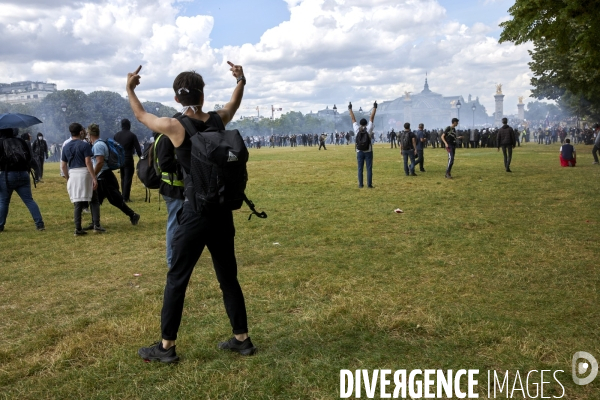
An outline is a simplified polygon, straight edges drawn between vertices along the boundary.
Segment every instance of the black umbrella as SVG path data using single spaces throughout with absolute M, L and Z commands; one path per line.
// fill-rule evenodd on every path
M 7 113 L 3 114 L 0 114 L 0 129 L 13 128 L 25 128 L 34 125 L 43 123 L 39 119 L 33 116 L 17 113 Z

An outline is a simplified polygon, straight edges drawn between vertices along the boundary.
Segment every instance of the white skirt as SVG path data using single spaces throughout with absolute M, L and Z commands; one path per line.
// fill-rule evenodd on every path
M 69 170 L 69 179 L 67 183 L 67 189 L 72 203 L 87 201 L 91 201 L 93 193 L 93 185 L 92 178 L 86 166 L 81 168 L 74 168 Z

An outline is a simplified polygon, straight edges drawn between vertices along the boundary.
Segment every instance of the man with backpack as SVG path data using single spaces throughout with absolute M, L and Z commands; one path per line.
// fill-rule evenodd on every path
M 141 66 L 133 73 L 128 74 L 127 91 L 131 107 L 137 119 L 154 132 L 164 133 L 174 145 L 178 160 L 185 173 L 185 202 L 178 216 L 178 224 L 172 243 L 172 264 L 167 275 L 161 318 L 162 340 L 152 346 L 140 348 L 138 354 L 145 360 L 169 363 L 179 361 L 174 347 L 181 321 L 186 290 L 193 270 L 205 247 L 209 249 L 217 278 L 220 284 L 226 311 L 234 334 L 228 341 L 217 344 L 220 349 L 234 351 L 244 355 L 253 355 L 257 350 L 248 335 L 247 317 L 244 297 L 237 276 L 237 266 L 234 247 L 235 230 L 232 211 L 235 206 L 208 201 L 212 184 L 219 186 L 218 182 L 212 179 L 202 182 L 207 176 L 201 170 L 208 167 L 197 156 L 203 139 L 213 135 L 224 138 L 228 131 L 224 131 L 225 125 L 232 120 L 241 103 L 246 81 L 241 66 L 228 62 L 232 74 L 236 79 L 236 85 L 230 100 L 222 109 L 208 113 L 201 111 L 205 98 L 203 77 L 193 71 L 180 73 L 173 82 L 175 100 L 183 106 L 180 118 L 160 118 L 145 111 L 134 90 L 139 83 Z M 226 164 L 236 165 L 243 152 L 233 153 L 230 149 Z M 246 160 L 247 152 L 244 147 Z
M 43 134 L 39 131 L 37 135 L 37 140 L 33 142 L 32 149 L 37 162 L 38 162 L 39 172 L 39 180 L 43 180 L 44 166 L 44 162 L 48 159 L 49 155 L 47 142 L 43 138 Z
M 348 108 L 354 131 L 356 135 L 355 146 L 357 155 L 358 171 L 358 187 L 363 189 L 363 167 L 366 162 L 367 174 L 367 188 L 373 188 L 372 181 L 372 166 L 373 160 L 372 137 L 374 127 L 373 123 L 377 108 L 377 102 L 374 102 L 369 121 L 363 118 L 362 118 L 358 124 L 352 109 L 352 104 L 350 101 Z
M 15 190 L 28 209 L 35 223 L 37 230 L 41 231 L 45 230 L 44 222 L 38 206 L 32 197 L 31 184 L 29 176 L 31 168 L 32 154 L 29 145 L 23 140 L 14 136 L 12 128 L 0 129 L 0 232 L 4 231 L 7 215 L 12 194 Z
M 457 139 L 457 134 L 455 129 L 459 122 L 459 118 L 452 118 L 450 127 L 449 125 L 441 135 L 441 140 L 444 144 L 448 155 L 448 163 L 446 171 L 445 178 L 449 179 L 453 179 L 451 173 L 452 167 L 454 163 L 455 154 Z
M 139 157 L 143 156 L 137 136 L 134 133 L 130 131 L 131 125 L 130 121 L 127 119 L 121 119 L 121 130 L 114 135 L 114 140 L 120 144 L 125 149 L 125 162 L 122 168 L 120 168 L 121 182 L 121 189 L 123 198 L 125 202 L 130 202 L 130 196 L 133 174 L 134 176 L 135 168 L 133 158 L 134 150 Z
M 415 134 L 411 131 L 410 127 L 410 123 L 404 123 L 404 131 L 400 135 L 400 147 L 403 158 L 404 170 L 406 176 L 418 176 L 415 172 L 415 157 L 417 154 L 417 145 L 416 138 Z M 411 162 L 410 166 L 408 165 L 408 161 L 409 157 Z
M 121 210 L 124 214 L 128 216 L 132 225 L 137 225 L 141 216 L 127 206 L 119 190 L 119 184 L 112 170 L 109 168 L 108 161 L 110 154 L 109 147 L 106 142 L 100 139 L 100 133 L 98 124 L 92 124 L 88 127 L 88 131 L 92 146 L 94 173 L 97 179 L 98 185 L 97 192 L 100 206 L 106 198 L 110 204 Z
M 504 158 L 504 164 L 506 172 L 512 172 L 510 169 L 510 165 L 512 158 L 512 151 L 516 145 L 516 136 L 513 128 L 507 125 L 507 118 L 502 118 L 503 126 L 498 130 L 497 135 L 497 149 L 499 153 L 501 146 Z

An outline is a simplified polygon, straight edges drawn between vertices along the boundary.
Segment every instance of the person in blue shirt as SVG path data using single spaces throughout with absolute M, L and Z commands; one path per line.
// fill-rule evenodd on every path
M 576 164 L 576 152 L 574 147 L 570 143 L 570 139 L 566 139 L 564 144 L 560 147 L 560 160 L 561 166 L 566 167 L 574 167 Z
M 75 236 L 81 236 L 88 233 L 82 227 L 82 211 L 90 203 L 92 215 L 92 223 L 91 228 L 96 232 L 104 232 L 104 230 L 100 225 L 100 216 L 98 198 L 93 194 L 97 187 L 97 181 L 94 172 L 91 159 L 92 155 L 92 149 L 89 143 L 82 140 L 84 128 L 80 123 L 72 123 L 69 127 L 72 140 L 66 144 L 62 151 L 61 162 L 61 169 L 64 177 L 67 181 L 67 189 L 71 201 L 74 205 L 74 210 Z
M 119 189 L 119 184 L 114 174 L 105 161 L 109 156 L 109 151 L 108 146 L 104 141 L 100 140 L 100 133 L 98 124 L 92 124 L 87 128 L 92 145 L 94 172 L 98 182 L 98 197 L 100 205 L 102 204 L 104 199 L 108 199 L 109 203 L 119 209 L 128 216 L 132 225 L 137 225 L 141 216 L 129 208 L 126 204 Z

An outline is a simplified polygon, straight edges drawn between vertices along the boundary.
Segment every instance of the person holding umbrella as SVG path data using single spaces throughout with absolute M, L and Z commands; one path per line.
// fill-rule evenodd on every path
M 29 174 L 32 158 L 31 150 L 28 144 L 23 140 L 13 136 L 13 128 L 0 128 L 0 232 L 4 231 L 12 194 L 15 190 L 28 209 L 35 223 L 37 230 L 41 231 L 45 230 L 45 225 L 41 213 L 37 204 L 32 198 L 31 185 Z

